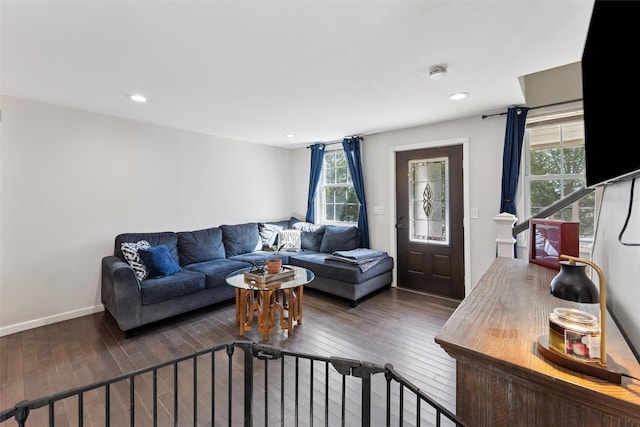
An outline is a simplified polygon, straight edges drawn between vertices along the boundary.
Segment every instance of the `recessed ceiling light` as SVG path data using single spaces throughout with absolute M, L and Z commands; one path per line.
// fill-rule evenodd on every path
M 466 92 L 458 92 L 460 93 L 456 93 L 449 95 L 449 98 L 452 100 L 460 100 L 465 98 L 470 94 Z
M 147 101 L 146 97 L 140 94 L 132 94 L 128 96 L 131 100 L 139 103 L 143 103 Z
M 283 135 L 287 138 L 294 138 L 295 136 L 296 135 L 290 133 L 288 134 Z

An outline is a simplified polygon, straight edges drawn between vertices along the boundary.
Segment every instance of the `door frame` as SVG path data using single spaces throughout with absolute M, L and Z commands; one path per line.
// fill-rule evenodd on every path
M 391 147 L 389 156 L 390 162 L 390 192 L 389 196 L 390 216 L 389 230 L 390 236 L 390 249 L 397 260 L 397 234 L 395 226 L 397 218 L 395 189 L 396 191 L 396 152 L 417 150 L 420 149 L 442 147 L 456 145 L 462 145 L 463 155 L 463 198 L 464 210 L 463 215 L 464 237 L 464 272 L 465 296 L 468 295 L 471 289 L 471 281 L 470 226 L 470 217 L 468 213 L 470 211 L 469 186 L 469 141 L 468 137 L 462 137 L 444 140 L 438 140 L 407 145 L 403 145 Z M 397 269 L 393 268 L 393 286 L 397 288 Z

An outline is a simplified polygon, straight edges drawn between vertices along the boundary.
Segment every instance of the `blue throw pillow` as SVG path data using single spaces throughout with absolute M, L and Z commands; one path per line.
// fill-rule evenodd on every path
M 349 227 L 328 225 L 330 226 L 326 226 L 320 249 L 320 252 L 327 253 L 332 253 L 336 251 L 357 249 L 359 247 L 360 239 L 359 229 L 355 226 Z
M 180 266 L 178 264 L 171 256 L 168 247 L 165 245 L 160 245 L 158 246 L 150 247 L 146 249 L 139 249 L 138 254 L 139 252 L 140 257 L 147 268 L 149 277 L 158 277 L 171 275 L 181 270 Z

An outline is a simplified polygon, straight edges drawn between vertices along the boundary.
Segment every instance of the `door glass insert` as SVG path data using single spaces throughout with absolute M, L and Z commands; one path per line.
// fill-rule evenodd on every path
M 409 237 L 412 242 L 418 242 L 434 244 L 449 244 L 449 159 L 445 157 L 425 159 L 410 160 L 408 165 L 409 193 L 409 218 L 410 230 Z

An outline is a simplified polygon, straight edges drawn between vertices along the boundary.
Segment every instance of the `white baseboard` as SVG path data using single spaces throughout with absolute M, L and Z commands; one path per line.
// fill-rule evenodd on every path
M 4 327 L 0 327 L 0 337 L 47 325 L 56 323 L 104 311 L 104 306 L 100 303 L 99 305 L 93 306 L 45 317 L 11 325 Z

